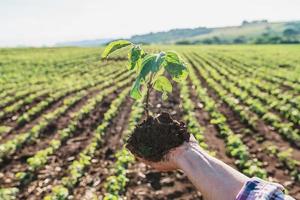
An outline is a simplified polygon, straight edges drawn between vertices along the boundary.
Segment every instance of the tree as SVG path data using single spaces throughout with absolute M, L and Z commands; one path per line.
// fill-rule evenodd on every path
M 296 30 L 289 28 L 287 30 L 286 28 L 283 32 L 283 35 L 287 37 L 293 37 L 297 35 L 298 33 Z

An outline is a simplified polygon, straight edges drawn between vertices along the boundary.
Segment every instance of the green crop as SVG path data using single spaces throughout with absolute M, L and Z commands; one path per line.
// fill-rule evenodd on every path
M 158 53 L 147 53 L 142 49 L 140 45 L 134 44 L 129 41 L 125 40 L 118 40 L 110 43 L 106 48 L 102 54 L 102 59 L 106 59 L 110 54 L 122 48 L 126 47 L 130 47 L 128 54 L 128 61 L 129 59 L 128 69 L 136 72 L 136 77 L 130 92 L 130 96 L 135 99 L 141 99 L 143 94 L 146 94 L 145 103 L 145 107 L 146 115 L 149 116 L 149 95 L 153 89 L 157 91 L 162 93 L 162 99 L 164 100 L 168 98 L 168 94 L 172 92 L 172 85 L 170 81 L 167 77 L 165 71 L 169 74 L 172 80 L 176 82 L 180 82 L 186 79 L 188 75 L 187 67 L 185 63 L 176 52 L 172 51 L 167 51 L 165 52 L 161 51 Z

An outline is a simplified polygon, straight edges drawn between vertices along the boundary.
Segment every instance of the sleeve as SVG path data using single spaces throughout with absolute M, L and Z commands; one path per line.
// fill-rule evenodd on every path
M 242 188 L 238 195 L 237 194 L 236 200 L 294 200 L 294 198 L 285 195 L 283 186 L 280 185 L 275 183 L 268 182 L 258 178 L 254 177 L 255 178 L 252 178 L 247 182 L 245 184 Z

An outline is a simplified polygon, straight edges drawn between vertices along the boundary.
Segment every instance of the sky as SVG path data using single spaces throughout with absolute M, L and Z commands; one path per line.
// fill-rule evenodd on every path
M 244 20 L 255 20 L 266 19 L 270 21 L 279 21 L 300 20 L 300 0 L 182 0 L 104 0 L 0 0 L 0 46 L 7 46 L 28 45 L 33 46 L 52 45 L 58 42 L 83 40 L 89 39 L 129 37 L 136 34 L 168 30 L 174 28 L 193 28 L 201 26 L 213 27 L 222 26 L 239 25 Z

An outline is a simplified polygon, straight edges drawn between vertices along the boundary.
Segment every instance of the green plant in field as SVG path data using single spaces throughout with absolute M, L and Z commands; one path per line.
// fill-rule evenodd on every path
M 50 196 L 52 195 L 48 195 L 44 197 L 44 200 L 63 200 L 67 198 L 69 194 L 69 193 L 68 189 L 63 186 L 59 185 L 57 186 L 56 186 L 52 188 L 53 192 L 56 195 Z
M 131 89 L 130 94 L 132 98 L 137 99 L 142 98 L 142 95 L 145 91 L 146 95 L 145 102 L 145 107 L 146 115 L 149 116 L 149 95 L 153 89 L 162 93 L 162 97 L 164 100 L 168 98 L 168 93 L 172 93 L 172 85 L 169 79 L 165 75 L 165 70 L 170 75 L 175 82 L 179 82 L 187 78 L 188 72 L 186 65 L 177 53 L 173 51 L 169 51 L 156 53 L 147 53 L 138 45 L 134 44 L 129 41 L 125 40 L 118 40 L 110 43 L 106 48 L 102 54 L 102 58 L 105 59 L 112 53 L 122 48 L 126 47 L 130 47 L 128 55 L 129 62 L 128 69 L 136 72 L 136 78 Z
M 11 127 L 5 126 L 0 126 L 0 137 L 1 135 L 1 134 L 8 133 L 11 129 Z
M 17 188 L 0 188 L 0 199 L 3 200 L 15 200 L 18 198 L 14 198 L 19 191 Z

